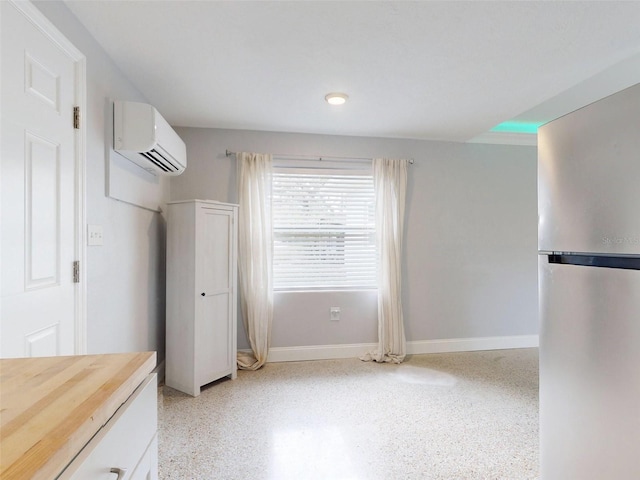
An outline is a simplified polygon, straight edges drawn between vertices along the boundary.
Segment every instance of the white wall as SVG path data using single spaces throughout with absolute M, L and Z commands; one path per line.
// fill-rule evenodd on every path
M 107 161 L 111 139 L 107 137 L 109 99 L 144 101 L 144 97 L 122 74 L 85 28 L 81 25 L 62 2 L 33 2 L 42 12 L 87 57 L 87 107 L 84 113 L 87 125 L 86 188 L 87 223 L 104 226 L 104 246 L 87 246 L 87 341 L 88 353 L 95 353 L 157 350 L 159 359 L 164 357 L 165 222 L 160 214 L 106 197 Z M 162 203 L 168 193 L 168 183 L 158 193 L 157 204 Z
M 235 159 L 225 157 L 225 149 L 271 153 L 370 157 L 415 158 L 409 173 L 405 243 L 403 300 L 407 340 L 416 341 L 443 339 L 534 335 L 538 334 L 537 303 L 537 251 L 536 149 L 532 147 L 434 142 L 426 141 L 187 128 L 177 128 L 187 145 L 189 166 L 183 175 L 171 179 L 172 200 L 195 198 L 232 202 L 237 201 Z M 276 347 L 369 343 L 377 340 L 375 295 L 368 292 L 327 292 L 297 293 L 276 293 L 272 345 Z M 329 322 L 329 306 L 341 306 L 341 322 Z M 239 348 L 247 347 L 242 325 L 239 321 Z

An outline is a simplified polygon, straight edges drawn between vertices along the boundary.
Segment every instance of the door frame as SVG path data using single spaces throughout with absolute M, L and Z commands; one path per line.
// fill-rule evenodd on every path
M 86 105 L 87 101 L 86 80 L 86 56 L 72 44 L 37 7 L 29 1 L 9 0 L 12 5 L 21 13 L 68 57 L 74 62 L 75 80 L 74 103 L 80 110 L 79 128 L 74 130 L 75 164 L 74 194 L 75 206 L 74 218 L 75 232 L 74 258 L 79 262 L 79 283 L 75 284 L 74 290 L 75 304 L 75 324 L 74 354 L 86 354 L 87 346 L 87 334 L 86 329 L 87 311 L 86 298 L 87 294 L 86 241 L 86 167 Z

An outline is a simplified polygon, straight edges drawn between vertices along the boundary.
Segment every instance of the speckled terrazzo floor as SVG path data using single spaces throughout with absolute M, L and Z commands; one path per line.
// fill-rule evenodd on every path
M 535 479 L 538 475 L 538 349 L 509 350 L 444 354 L 414 355 L 401 365 L 367 363 L 354 359 L 268 364 L 257 372 L 240 371 L 235 381 L 225 379 L 205 388 L 197 399 L 166 387 L 159 390 L 159 479 L 326 480 Z

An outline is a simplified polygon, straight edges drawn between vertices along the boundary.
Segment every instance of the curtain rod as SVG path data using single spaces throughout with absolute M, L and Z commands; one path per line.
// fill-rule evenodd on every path
M 334 156 L 321 156 L 301 155 L 279 154 L 273 154 L 274 157 L 287 158 L 317 160 L 321 161 L 326 160 L 372 160 L 372 158 L 366 157 L 356 157 Z M 227 149 L 225 153 L 227 157 L 234 155 L 234 156 L 238 153 Z M 414 164 L 414 159 L 412 158 L 408 160 L 409 164 Z

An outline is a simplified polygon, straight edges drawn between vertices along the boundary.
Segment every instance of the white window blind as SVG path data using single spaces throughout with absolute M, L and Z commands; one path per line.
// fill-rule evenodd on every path
M 283 169 L 274 171 L 272 195 L 274 246 L 273 266 L 274 270 L 274 288 L 279 290 L 376 288 L 376 264 L 374 198 L 372 174 L 355 174 L 338 170 L 332 171 L 315 171 L 291 169 L 287 171 Z

